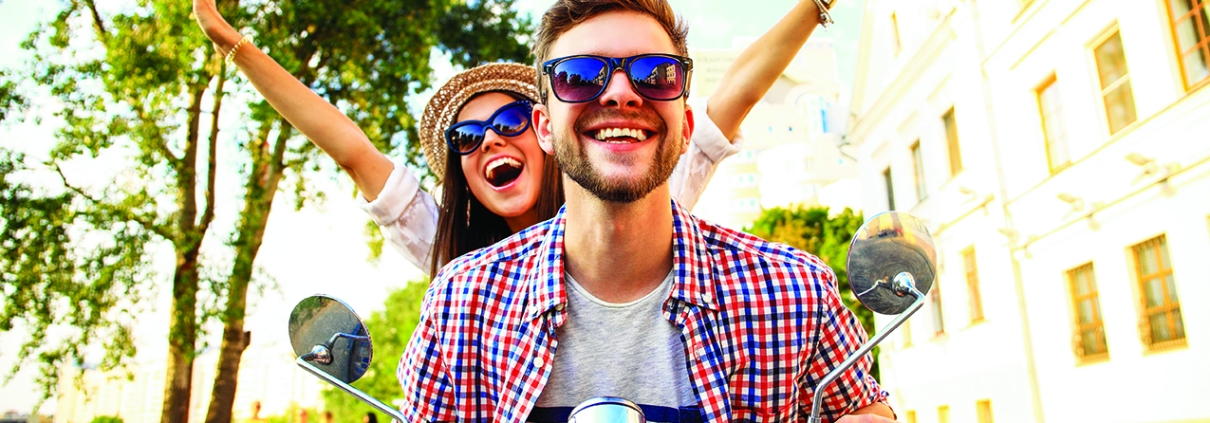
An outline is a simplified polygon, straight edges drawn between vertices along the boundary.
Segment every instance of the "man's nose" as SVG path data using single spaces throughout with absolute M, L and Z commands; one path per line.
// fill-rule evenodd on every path
M 599 98 L 599 102 L 604 106 L 618 106 L 637 107 L 642 105 L 643 99 L 634 89 L 625 72 L 621 69 L 615 69 L 605 90 Z

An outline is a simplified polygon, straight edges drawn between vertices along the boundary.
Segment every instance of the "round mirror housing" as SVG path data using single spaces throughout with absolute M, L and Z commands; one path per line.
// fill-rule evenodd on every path
M 916 299 L 906 291 L 896 288 L 896 282 L 904 281 L 903 273 L 911 277 L 906 280 L 914 283 L 914 288 L 922 294 L 927 294 L 934 283 L 936 264 L 936 253 L 932 238 L 924 224 L 918 219 L 907 213 L 889 211 L 873 216 L 858 229 L 851 242 L 847 260 L 847 272 L 852 291 L 866 307 L 880 314 L 895 315 L 904 312 Z
M 295 307 L 290 316 L 289 323 L 289 333 L 292 347 L 296 355 L 327 374 L 346 383 L 353 383 L 365 374 L 372 359 L 372 344 L 368 331 L 359 316 L 345 302 L 322 294 L 302 299 Z

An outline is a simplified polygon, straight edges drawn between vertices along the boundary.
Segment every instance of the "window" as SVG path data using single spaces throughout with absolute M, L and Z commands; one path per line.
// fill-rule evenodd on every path
M 894 56 L 898 57 L 902 50 L 902 42 L 900 36 L 900 30 L 896 12 L 892 12 L 890 17 L 894 52 Z
M 1075 324 L 1073 336 L 1073 347 L 1075 355 L 1081 359 L 1099 358 L 1108 355 L 1106 338 L 1099 303 L 1099 295 L 1095 280 L 1093 263 L 1089 263 L 1067 271 L 1067 279 L 1075 313 Z
M 1180 308 L 1165 236 L 1162 235 L 1132 247 L 1136 274 L 1140 289 L 1142 304 L 1142 314 L 1139 327 L 1144 344 L 1154 347 L 1184 340 L 1185 336 Z
M 993 423 L 993 418 L 992 413 L 991 404 L 990 400 L 982 400 L 977 402 L 977 423 Z
M 942 117 L 949 155 L 949 160 L 951 175 L 955 175 L 963 169 L 959 145 L 958 136 L 954 112 L 954 108 L 951 107 Z
M 1056 77 L 1052 75 L 1049 79 L 1036 89 L 1036 93 L 1046 149 L 1049 169 L 1052 175 L 1071 164 L 1071 156 L 1068 143 L 1068 137 Z
M 937 410 L 938 416 L 938 423 L 950 423 L 949 415 L 950 410 L 949 406 L 939 406 Z
M 942 302 L 941 291 L 939 282 L 939 278 L 934 277 L 933 285 L 929 294 L 933 320 L 934 330 L 934 334 L 937 336 L 943 335 L 945 331 L 942 309 Z
M 1135 108 L 1127 65 L 1119 31 L 1114 33 L 1094 48 L 1094 56 L 1096 61 L 1110 134 L 1113 134 L 1136 120 Z
M 884 184 L 886 191 L 887 198 L 888 210 L 895 210 L 896 208 L 894 198 L 893 183 L 891 169 L 889 166 L 883 173 Z
M 924 162 L 919 140 L 911 146 L 911 150 L 915 179 L 916 192 L 918 201 L 922 201 L 927 197 L 927 193 L 924 176 Z
M 974 247 L 972 246 L 962 252 L 965 273 L 969 295 L 970 318 L 972 323 L 978 322 L 984 320 L 983 309 L 981 299 L 981 292 L 979 288 L 979 281 Z
M 917 418 L 916 411 L 914 410 L 907 410 L 905 413 L 905 422 L 908 423 L 918 423 Z
M 1210 79 L 1210 15 L 1210 0 L 1169 0 L 1171 26 L 1177 49 L 1185 85 L 1187 89 Z

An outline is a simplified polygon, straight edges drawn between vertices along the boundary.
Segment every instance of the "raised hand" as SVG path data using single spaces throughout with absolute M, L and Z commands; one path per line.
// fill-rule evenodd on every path
M 232 47 L 242 37 L 221 15 L 218 10 L 215 0 L 193 0 L 193 10 L 195 18 L 200 28 L 209 39 L 214 42 L 220 54 L 226 54 Z

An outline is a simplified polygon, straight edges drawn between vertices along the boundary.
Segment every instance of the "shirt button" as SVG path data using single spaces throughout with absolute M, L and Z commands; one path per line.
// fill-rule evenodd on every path
M 556 311 L 563 311 L 565 307 L 565 305 L 563 304 L 559 304 L 555 306 Z
M 702 301 L 708 303 L 712 301 L 712 296 L 711 294 L 707 292 L 708 293 L 702 293 L 700 297 Z
M 706 352 L 705 348 L 698 348 L 695 353 L 695 355 L 698 359 L 702 359 L 706 356 Z
M 545 366 L 545 362 L 543 358 L 539 357 L 534 360 L 534 366 L 537 368 L 542 368 Z

